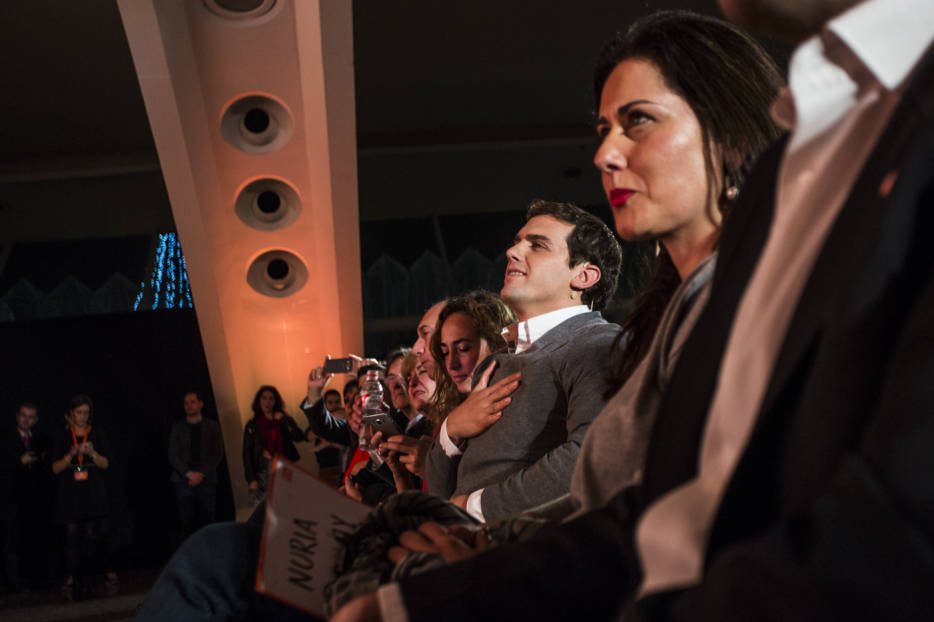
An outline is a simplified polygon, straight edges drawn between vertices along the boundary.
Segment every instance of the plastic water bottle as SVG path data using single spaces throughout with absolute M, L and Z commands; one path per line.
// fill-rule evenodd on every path
M 386 409 L 383 402 L 383 394 L 384 390 L 382 384 L 379 379 L 379 374 L 378 370 L 371 370 L 367 372 L 360 390 L 362 399 L 363 411 L 363 416 L 378 414 L 386 414 Z M 358 439 L 360 449 L 366 451 L 370 450 L 370 440 L 372 436 L 372 429 L 367 423 L 361 423 L 360 432 Z

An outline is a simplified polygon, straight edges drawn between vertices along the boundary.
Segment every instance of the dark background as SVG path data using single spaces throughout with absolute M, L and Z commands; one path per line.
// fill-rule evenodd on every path
M 113 563 L 118 567 L 155 564 L 163 561 L 174 548 L 178 537 L 177 511 L 167 458 L 168 435 L 172 423 L 185 416 L 181 405 L 183 392 L 192 388 L 205 391 L 205 416 L 215 418 L 209 378 L 195 314 L 189 309 L 67 318 L 0 324 L 3 375 L 0 408 L 12 418 L 20 401 L 32 401 L 39 407 L 39 428 L 49 439 L 65 433 L 63 417 L 73 394 L 88 393 L 94 402 L 93 425 L 104 433 L 110 445 L 108 480 L 111 499 L 110 532 L 114 547 Z M 233 520 L 234 510 L 225 461 L 220 468 L 217 511 L 219 520 Z

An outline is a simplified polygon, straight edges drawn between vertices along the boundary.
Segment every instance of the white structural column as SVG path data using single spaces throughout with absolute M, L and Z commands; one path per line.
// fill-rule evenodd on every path
M 330 355 L 363 351 L 358 221 L 351 3 L 347 0 L 237 0 L 118 0 L 184 254 L 221 424 L 239 517 L 247 511 L 247 491 L 242 468 L 242 431 L 258 386 L 274 384 L 285 398 L 287 411 L 304 427 L 306 423 L 297 406 L 304 395 L 308 370 Z

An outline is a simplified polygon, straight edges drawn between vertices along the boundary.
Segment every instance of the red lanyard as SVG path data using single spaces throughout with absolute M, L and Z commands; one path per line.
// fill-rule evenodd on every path
M 90 427 L 91 426 L 87 426 L 85 430 L 84 435 L 82 440 L 82 444 L 86 444 Z M 71 432 L 73 439 L 74 445 L 77 449 L 78 445 L 77 438 L 75 434 L 74 428 L 72 427 Z M 84 454 L 79 453 L 77 454 L 79 466 L 83 464 Z

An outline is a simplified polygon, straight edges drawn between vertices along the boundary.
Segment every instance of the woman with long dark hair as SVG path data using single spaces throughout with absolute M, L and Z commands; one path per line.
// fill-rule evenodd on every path
M 773 60 L 749 35 L 721 20 L 679 11 L 666 11 L 647 16 L 604 44 L 594 74 L 593 95 L 598 108 L 597 131 L 603 141 L 593 160 L 601 172 L 605 193 L 613 211 L 617 231 L 624 240 L 656 241 L 657 256 L 648 281 L 637 296 L 634 310 L 625 318 L 614 361 L 617 384 L 621 385 L 645 356 L 674 292 L 700 261 L 715 250 L 722 223 L 739 194 L 751 163 L 780 133 L 769 113 L 771 102 L 784 83 Z M 658 149 L 658 137 L 670 130 L 672 116 L 690 121 L 695 140 L 678 151 Z M 663 101 L 631 105 L 625 87 L 654 82 L 676 107 L 662 110 Z M 634 148 L 656 159 L 679 164 L 667 172 L 660 161 L 642 158 L 629 165 L 629 150 Z M 627 106 L 623 114 L 611 107 L 616 104 Z
M 594 95 L 598 102 L 597 130 L 602 142 L 594 158 L 620 236 L 628 240 L 654 240 L 660 245 L 654 276 L 624 324 L 630 339 L 617 345 L 616 370 L 619 390 L 594 423 L 584 442 L 572 481 L 571 496 L 578 512 L 602 505 L 620 490 L 640 481 L 646 447 L 658 405 L 683 345 L 705 305 L 717 258 L 716 252 L 722 224 L 737 199 L 751 163 L 780 133 L 768 111 L 783 82 L 773 60 L 750 36 L 722 20 L 683 12 L 660 12 L 639 21 L 604 45 L 595 71 Z
M 244 430 L 243 447 L 243 460 L 245 475 L 253 505 L 257 504 L 264 498 L 268 482 L 270 464 L 275 454 L 280 454 L 291 461 L 299 460 L 299 454 L 293 443 L 304 440 L 304 434 L 293 419 L 284 412 L 284 403 L 277 389 L 271 385 L 263 385 L 258 390 L 251 405 L 253 416 L 247 423 Z

